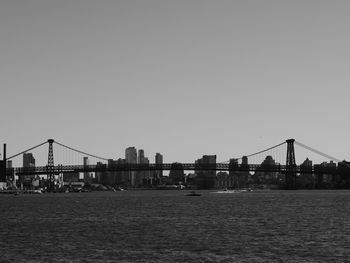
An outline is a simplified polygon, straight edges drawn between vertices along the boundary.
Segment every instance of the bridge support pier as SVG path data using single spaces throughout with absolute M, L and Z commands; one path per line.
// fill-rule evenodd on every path
M 49 139 L 48 142 L 49 144 L 48 159 L 47 171 L 48 187 L 49 190 L 53 190 L 54 186 L 54 163 L 53 148 L 53 144 L 54 140 L 53 139 Z

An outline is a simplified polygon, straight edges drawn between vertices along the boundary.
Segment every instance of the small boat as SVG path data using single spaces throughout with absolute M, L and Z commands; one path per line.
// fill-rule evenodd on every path
M 186 196 L 201 196 L 201 194 L 199 193 L 194 192 L 196 191 L 191 191 L 191 192 L 186 194 Z

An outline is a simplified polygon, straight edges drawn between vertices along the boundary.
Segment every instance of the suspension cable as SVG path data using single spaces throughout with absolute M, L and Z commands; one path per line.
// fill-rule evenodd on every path
M 313 152 L 329 159 L 332 160 L 339 162 L 343 162 L 342 161 L 336 158 L 324 153 L 317 150 L 308 146 L 297 141 L 295 141 L 295 145 L 296 144 L 304 148 Z
M 38 145 L 24 151 L 14 155 L 7 158 L 5 159 L 8 160 L 9 160 L 20 155 L 32 150 L 41 146 L 49 142 L 47 141 L 44 142 Z
M 258 154 L 265 152 L 278 147 L 286 143 L 287 142 L 283 142 L 267 149 L 261 151 L 248 155 L 245 156 L 247 157 L 251 157 Z M 238 158 L 232 158 L 234 159 L 238 161 L 238 160 L 242 160 L 242 157 Z M 228 161 L 222 162 L 220 163 L 229 163 L 230 161 L 229 159 Z
M 109 159 L 101 157 L 94 155 L 84 152 L 81 151 L 70 147 L 62 144 L 56 141 L 53 142 L 61 146 L 71 150 L 82 154 L 87 155 L 91 157 L 103 160 L 108 161 Z
M 260 154 L 261 153 L 265 152 L 278 147 L 286 143 L 286 142 L 281 143 L 279 144 L 264 150 L 245 156 L 248 157 L 249 157 Z

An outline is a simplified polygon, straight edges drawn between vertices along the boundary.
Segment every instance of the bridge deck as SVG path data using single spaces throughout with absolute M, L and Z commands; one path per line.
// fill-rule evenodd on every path
M 59 165 L 52 167 L 42 166 L 27 168 L 20 167 L 7 169 L 7 173 L 13 173 L 18 175 L 31 174 L 65 173 L 80 172 L 103 172 L 110 171 L 108 172 L 129 171 L 157 171 L 155 170 L 169 171 L 173 169 L 181 170 L 181 166 L 174 166 L 170 163 L 163 164 L 125 164 L 106 166 L 108 165 Z M 265 172 L 270 172 L 285 173 L 288 171 L 292 171 L 297 173 L 334 174 L 350 173 L 350 168 L 346 167 L 327 167 L 319 165 L 309 166 L 310 167 L 297 166 L 289 167 L 285 165 L 262 166 L 256 164 L 242 165 L 234 166 L 226 163 L 208 164 L 183 163 L 182 166 L 183 170 L 204 171 L 221 171 L 254 172 L 258 171 Z

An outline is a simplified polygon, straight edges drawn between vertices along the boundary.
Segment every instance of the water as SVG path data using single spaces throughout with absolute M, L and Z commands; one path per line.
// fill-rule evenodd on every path
M 0 195 L 0 262 L 347 262 L 350 257 L 350 191 L 274 191 L 227 194 L 215 194 L 205 190 L 200 197 L 187 197 L 184 191 L 127 191 L 123 192 L 101 192 L 33 195 Z

